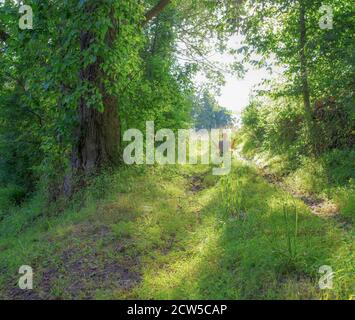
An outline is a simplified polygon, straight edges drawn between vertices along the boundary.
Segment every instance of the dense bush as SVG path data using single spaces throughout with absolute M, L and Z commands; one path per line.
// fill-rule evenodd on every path
M 339 163 L 340 166 L 348 166 L 347 171 L 349 168 L 349 164 L 353 158 L 353 152 L 346 151 L 353 145 L 353 124 L 352 120 L 353 116 L 351 109 L 346 106 L 341 106 L 333 102 L 328 101 L 317 104 L 312 111 L 312 125 L 311 138 L 307 132 L 307 125 L 306 116 L 302 105 L 290 99 L 279 99 L 266 102 L 262 102 L 258 100 L 253 101 L 244 111 L 242 117 L 243 125 L 246 132 L 253 145 L 261 151 L 267 151 L 275 155 L 286 155 L 288 159 L 300 163 L 301 157 L 306 156 L 318 156 L 330 153 L 324 158 L 328 167 L 335 163 Z M 345 155 L 344 162 L 340 159 Z M 342 170 L 338 166 L 336 170 Z
M 0 219 L 1 217 L 1 212 L 7 210 L 10 206 L 18 204 L 23 198 L 25 194 L 25 188 L 12 184 L 13 185 L 8 185 L 5 187 L 0 188 Z
M 305 118 L 303 113 L 301 107 L 294 103 L 286 101 L 269 102 L 264 104 L 255 100 L 245 110 L 242 117 L 243 124 L 246 131 L 249 135 L 249 139 L 254 140 L 254 144 L 262 151 L 269 151 L 276 155 L 280 155 L 287 154 L 290 159 L 297 160 L 300 156 L 308 153 L 307 143 L 305 133 Z
M 355 150 L 341 150 L 336 149 L 324 154 L 321 158 L 322 163 L 327 173 L 329 181 L 334 184 L 343 184 L 348 183 L 351 179 L 355 180 Z
M 314 133 L 316 137 L 315 142 L 315 150 L 317 154 L 321 154 L 327 151 L 337 148 L 350 148 L 354 143 L 354 122 L 351 120 L 354 118 L 354 114 L 352 100 L 343 98 L 338 103 L 333 96 L 329 98 L 320 100 L 316 102 L 313 111 L 313 123 L 315 132 Z

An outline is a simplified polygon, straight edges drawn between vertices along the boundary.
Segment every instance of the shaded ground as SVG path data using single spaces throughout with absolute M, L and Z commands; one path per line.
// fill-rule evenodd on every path
M 129 290 L 137 284 L 140 280 L 139 267 L 139 263 L 138 259 L 132 259 L 128 257 L 118 262 L 113 256 L 124 253 L 125 247 L 125 243 L 115 241 L 111 230 L 105 225 L 99 225 L 84 223 L 76 226 L 74 230 L 64 238 L 60 238 L 48 239 L 48 241 L 62 241 L 66 243 L 66 248 L 61 249 L 57 254 L 61 263 L 53 265 L 42 270 L 41 274 L 37 276 L 37 283 L 41 284 L 30 291 L 18 289 L 17 285 L 9 290 L 7 296 L 12 299 L 89 299 L 94 299 L 95 295 L 98 290 Z M 97 246 L 98 242 L 102 245 Z
M 37 219 L 34 225 L 28 211 L 19 212 L 6 222 L 10 226 L 19 226 L 0 239 L 0 294 L 0 298 L 23 299 L 293 299 L 347 298 L 351 289 L 351 273 L 353 262 L 350 237 L 335 225 L 327 222 L 310 213 L 308 209 L 313 203 L 293 197 L 268 177 L 262 178 L 259 172 L 238 162 L 234 164 L 231 175 L 224 177 L 211 176 L 211 168 L 204 166 L 187 166 L 144 169 L 137 172 L 134 168 L 98 181 L 90 193 L 83 208 L 69 210 L 57 217 Z M 321 292 L 318 287 L 318 268 L 325 264 L 331 265 L 337 272 L 334 291 Z M 32 265 L 35 274 L 33 291 L 17 290 L 18 266 L 23 264 Z M 285 222 L 284 206 L 298 209 L 297 233 L 293 231 L 295 227 L 294 212 L 290 211 Z

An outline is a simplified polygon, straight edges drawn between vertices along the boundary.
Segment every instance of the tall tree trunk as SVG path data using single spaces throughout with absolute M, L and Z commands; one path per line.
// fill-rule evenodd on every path
M 313 153 L 315 149 L 314 142 L 313 126 L 311 105 L 310 94 L 310 90 L 308 76 L 308 63 L 306 53 L 307 36 L 306 19 L 306 11 L 305 0 L 300 0 L 299 22 L 300 34 L 300 47 L 299 51 L 300 59 L 300 65 L 302 88 L 303 98 L 306 118 L 307 132 L 311 146 L 311 152 Z
M 80 81 L 89 83 L 94 87 L 99 88 L 102 97 L 104 108 L 103 112 L 98 111 L 97 109 L 88 105 L 88 97 L 83 96 L 80 100 L 79 113 L 79 126 L 76 132 L 76 144 L 74 147 L 72 158 L 72 167 L 77 170 L 87 173 L 99 169 L 104 166 L 116 165 L 119 161 L 120 122 L 118 112 L 118 99 L 114 96 L 109 94 L 104 85 L 104 81 L 107 77 L 101 68 L 102 60 L 98 58 L 94 63 L 81 70 L 80 75 Z M 95 37 L 89 30 L 81 33 L 80 41 L 81 51 L 83 52 L 89 49 L 90 45 L 94 42 Z M 107 45 L 112 46 L 118 31 L 113 29 L 108 31 L 106 38 Z
M 300 64 L 302 83 L 302 87 L 304 103 L 304 106 L 307 113 L 310 114 L 311 111 L 310 94 L 308 78 L 308 64 L 306 54 L 307 33 L 306 26 L 306 10 L 304 0 L 300 0 L 300 15 L 299 19 L 300 33 Z
M 104 84 L 109 79 L 101 67 L 103 62 L 99 57 L 95 62 L 80 71 L 80 78 L 81 82 L 86 82 L 99 89 L 102 96 L 104 110 L 101 112 L 94 108 L 88 105 L 88 98 L 84 94 L 81 98 L 78 113 L 79 125 L 75 133 L 76 144 L 74 145 L 71 159 L 72 171 L 71 175 L 65 178 L 64 185 L 64 191 L 67 195 L 72 193 L 72 173 L 79 173 L 86 175 L 91 172 L 97 171 L 104 166 L 116 166 L 120 161 L 120 124 L 118 108 L 119 101 L 117 97 L 108 93 L 107 89 Z M 80 36 L 80 46 L 81 52 L 86 52 L 95 41 L 95 35 L 89 31 L 83 31 Z M 147 23 L 162 11 L 172 0 L 161 0 L 151 10 L 146 13 L 143 25 Z M 113 27 L 108 30 L 105 41 L 108 47 L 112 47 L 118 34 L 118 24 L 112 12 L 111 18 Z M 90 15 L 90 10 L 96 10 L 87 6 L 85 14 Z

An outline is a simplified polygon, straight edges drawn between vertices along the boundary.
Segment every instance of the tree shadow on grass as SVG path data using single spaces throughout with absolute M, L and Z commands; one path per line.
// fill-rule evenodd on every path
M 156 272 L 156 276 L 150 276 L 142 291 L 145 298 L 179 299 L 315 299 L 324 297 L 324 292 L 319 291 L 318 282 L 319 277 L 318 270 L 320 266 L 329 264 L 335 270 L 343 269 L 337 276 L 334 290 L 326 292 L 328 298 L 348 297 L 351 289 L 351 260 L 348 256 L 351 251 L 340 230 L 335 226 L 311 214 L 301 201 L 294 199 L 279 189 L 268 184 L 248 167 L 237 168 L 228 179 L 241 180 L 238 186 L 244 189 L 244 205 L 245 215 L 238 217 L 229 214 L 221 203 L 221 195 L 217 189 L 206 206 L 201 210 L 202 222 L 190 237 L 190 241 L 186 241 L 192 249 L 188 250 L 188 256 L 183 253 L 179 256 L 182 261 L 172 261 Z M 291 211 L 285 219 L 284 205 L 297 210 L 297 234 L 295 233 L 296 213 L 293 217 Z

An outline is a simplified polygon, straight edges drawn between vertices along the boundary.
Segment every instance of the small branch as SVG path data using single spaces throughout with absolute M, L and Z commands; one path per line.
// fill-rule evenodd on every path
M 148 11 L 145 15 L 145 20 L 143 24 L 145 24 L 152 20 L 155 17 L 160 14 L 160 12 L 164 10 L 166 6 L 167 6 L 170 4 L 171 0 L 161 0 L 155 7 Z
M 24 110 L 29 113 L 33 115 L 37 118 L 39 122 L 39 125 L 42 129 L 43 125 L 43 120 L 41 116 L 37 113 L 33 111 L 33 110 L 28 107 L 24 106 Z

